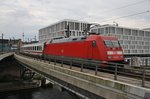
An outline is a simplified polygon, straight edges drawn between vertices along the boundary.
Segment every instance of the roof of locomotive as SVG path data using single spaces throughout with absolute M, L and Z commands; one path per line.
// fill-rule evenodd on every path
M 48 42 L 51 43 L 56 43 L 67 42 L 78 41 L 85 40 L 87 38 L 84 36 L 77 36 L 79 37 L 74 37 L 64 38 L 66 37 L 60 38 L 56 38 L 55 40 L 55 38 Z
M 63 37 L 52 38 L 52 39 L 47 42 L 47 44 L 52 43 L 58 43 L 71 42 L 79 41 L 88 40 L 88 41 L 97 39 L 99 37 L 103 40 L 117 40 L 117 38 L 115 37 L 110 36 L 96 35 L 89 35 L 88 37 L 84 36 L 80 36 L 74 37 L 75 36 L 67 38 Z

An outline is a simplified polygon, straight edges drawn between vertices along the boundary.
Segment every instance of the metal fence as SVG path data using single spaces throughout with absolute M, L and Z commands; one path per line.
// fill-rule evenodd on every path
M 34 59 L 42 62 L 48 62 L 50 64 L 58 65 L 62 67 L 67 65 L 70 69 L 73 69 L 73 67 L 81 68 L 79 70 L 82 72 L 84 72 L 84 69 L 88 69 L 93 72 L 96 76 L 100 76 L 98 74 L 99 72 L 103 72 L 114 75 L 113 78 L 115 80 L 119 80 L 118 77 L 119 76 L 123 76 L 136 79 L 136 80 L 141 81 L 141 83 L 140 81 L 142 87 L 146 87 L 150 87 L 150 85 L 148 86 L 145 83 L 150 81 L 150 66 L 149 68 L 146 64 L 146 66 L 143 66 L 138 68 L 134 68 L 131 66 L 124 64 L 115 63 L 109 62 L 107 63 L 102 61 L 90 60 L 74 58 L 70 58 L 61 56 L 48 56 L 44 58 L 43 58 L 39 56 L 34 56 L 34 57 L 32 56 Z M 146 63 L 147 65 L 147 60 Z

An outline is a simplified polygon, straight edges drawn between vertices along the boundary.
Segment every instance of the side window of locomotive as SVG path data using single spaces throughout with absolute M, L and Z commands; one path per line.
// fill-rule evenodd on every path
M 39 50 L 37 45 L 36 48 L 37 52 Z
M 96 47 L 96 41 L 92 41 L 92 47 Z
M 39 48 L 40 52 L 42 49 L 42 47 L 40 45 Z
M 35 46 L 35 51 L 37 51 L 37 46 Z
M 73 38 L 72 41 L 76 41 L 77 39 L 78 38 Z

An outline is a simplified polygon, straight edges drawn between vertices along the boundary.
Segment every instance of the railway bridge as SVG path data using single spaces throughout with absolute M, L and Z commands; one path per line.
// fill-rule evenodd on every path
M 24 73 L 21 71 L 25 71 L 25 67 L 24 67 L 17 63 L 13 56 L 15 54 L 12 52 L 9 53 L 1 53 L 0 57 L 0 99 L 2 98 L 1 95 L 3 95 L 3 93 L 15 92 L 19 90 L 19 91 L 22 90 L 30 89 L 34 88 L 38 88 L 39 86 L 38 81 L 36 82 L 29 78 L 33 76 L 28 74 L 32 74 L 32 70 L 31 72 L 26 72 L 27 75 L 21 75 Z M 27 77 L 26 78 L 26 79 L 23 78 Z
M 5 54 L 0 54 L 0 61 L 5 58 L 10 56 L 14 54 L 12 53 L 3 53 Z
M 129 77 L 117 76 L 118 77 L 116 78 L 121 80 L 117 80 L 111 79 L 115 76 L 113 74 L 105 73 L 98 71 L 96 71 L 85 69 L 84 68 L 74 67 L 71 65 L 62 64 L 62 62 L 57 63 L 54 61 L 47 61 L 39 59 L 29 57 L 18 54 L 14 54 L 15 59 L 27 68 L 39 74 L 53 82 L 68 90 L 69 90 L 74 93 L 87 99 L 89 98 L 94 99 L 119 99 L 149 99 L 150 95 L 150 89 L 146 87 L 141 87 L 142 80 L 136 80 Z M 145 85 L 150 85 L 149 81 L 145 81 Z M 124 81 L 124 82 L 121 81 L 125 80 Z

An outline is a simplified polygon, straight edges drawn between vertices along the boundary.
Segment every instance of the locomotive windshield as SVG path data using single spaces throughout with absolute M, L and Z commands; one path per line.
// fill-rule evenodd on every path
M 107 47 L 113 47 L 113 43 L 109 40 L 105 40 L 104 42 Z
M 104 40 L 105 45 L 108 47 L 120 47 L 120 45 L 118 41 L 114 40 Z
M 120 47 L 120 45 L 118 41 L 112 41 L 114 47 Z

